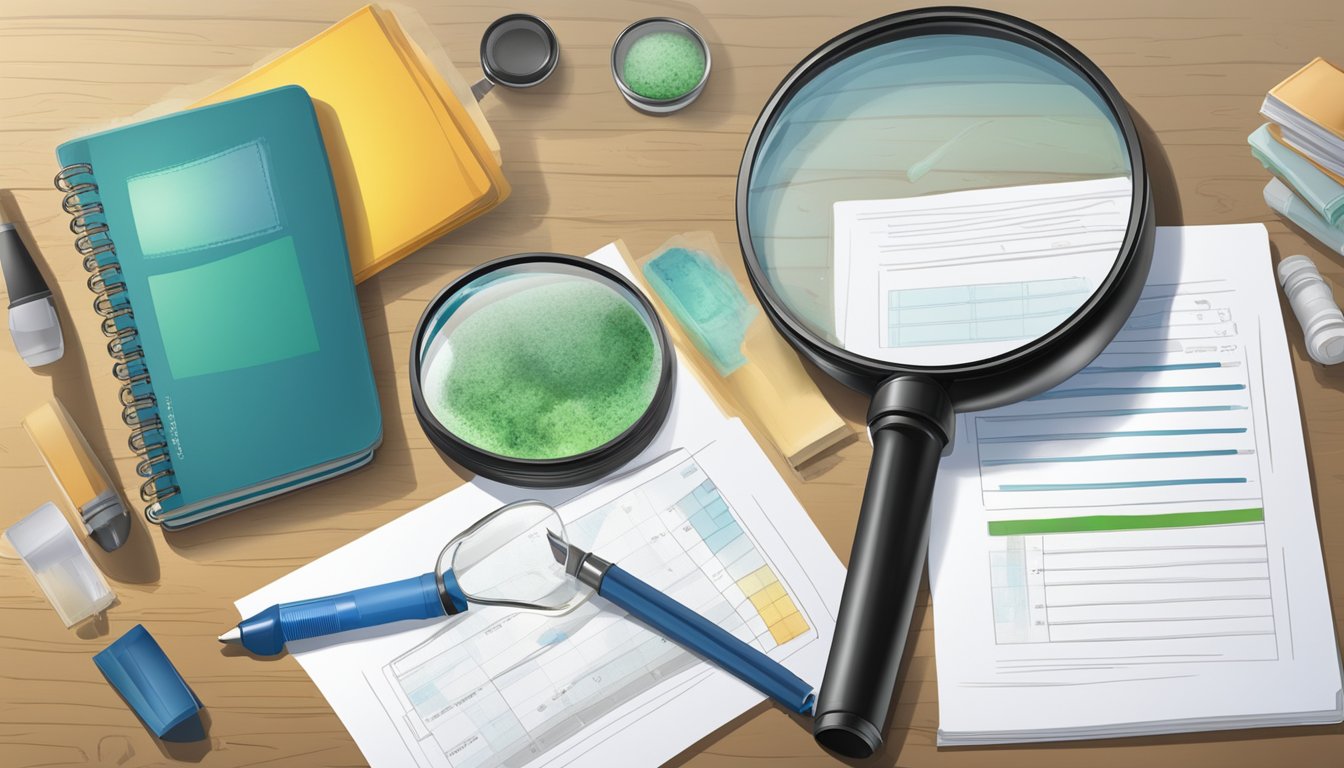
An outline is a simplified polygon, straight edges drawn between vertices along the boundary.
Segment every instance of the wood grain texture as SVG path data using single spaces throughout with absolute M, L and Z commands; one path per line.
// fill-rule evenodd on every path
M 419 0 L 414 7 L 465 73 L 475 75 L 478 36 L 494 17 L 517 9 L 538 12 L 554 25 L 564 49 L 560 68 L 544 86 L 526 93 L 496 89 L 484 108 L 500 137 L 514 194 L 503 206 L 360 286 L 359 293 L 386 421 L 386 440 L 371 468 L 177 535 L 136 525 L 130 545 L 113 556 L 94 551 L 120 598 L 105 620 L 74 631 L 64 629 L 18 561 L 0 559 L 0 766 L 171 764 L 309 766 L 361 765 L 364 759 L 311 681 L 291 658 L 263 661 L 222 653 L 213 636 L 237 620 L 231 601 L 462 483 L 429 445 L 412 417 L 405 367 L 410 332 L 426 300 L 447 281 L 481 260 L 527 249 L 586 253 L 619 236 L 638 254 L 680 231 L 710 229 L 726 253 L 736 253 L 732 200 L 740 152 L 761 105 L 787 71 L 817 44 L 859 22 L 911 5 L 873 0 L 697 0 L 693 2 L 545 0 L 527 8 L 451 0 Z M 361 0 L 205 3 L 6 0 L 0 5 L 0 190 L 0 202 L 17 211 L 59 296 L 68 350 L 62 362 L 35 373 L 22 363 L 5 333 L 0 349 L 0 528 L 58 494 L 19 420 L 52 393 L 60 397 L 126 488 L 136 479 L 108 362 L 52 179 L 56 144 L 213 81 L 226 82 L 276 50 L 297 45 L 360 6 Z M 1036 21 L 1073 42 L 1108 73 L 1143 123 L 1163 225 L 1266 221 L 1277 257 L 1308 252 L 1344 297 L 1344 260 L 1329 257 L 1271 215 L 1260 197 L 1266 175 L 1245 146 L 1265 90 L 1316 54 L 1344 62 L 1344 10 L 1337 0 L 1142 0 L 1131 2 L 992 0 L 988 5 Z M 1344 728 L 1295 728 L 1001 749 L 935 749 L 937 710 L 931 612 L 917 614 L 913 648 L 884 751 L 869 765 L 891 766 L 1338 766 L 1344 761 Z M 714 73 L 700 102 L 682 114 L 660 120 L 641 116 L 623 104 L 608 72 L 609 45 L 626 23 L 650 15 L 677 15 L 700 29 L 713 45 Z M 207 706 L 211 738 L 200 745 L 161 745 L 148 735 L 97 672 L 89 657 L 138 622 L 147 625 Z M 1344 462 L 1344 370 L 1325 370 L 1307 361 L 1296 322 L 1288 323 L 1328 573 L 1344 571 Z M 686 767 L 833 765 L 800 723 L 764 705 L 707 737 L 676 761 Z M 837 553 L 847 555 L 869 454 L 862 440 L 847 446 L 818 478 L 789 483 Z M 847 419 L 862 419 L 863 401 L 824 380 L 821 385 Z

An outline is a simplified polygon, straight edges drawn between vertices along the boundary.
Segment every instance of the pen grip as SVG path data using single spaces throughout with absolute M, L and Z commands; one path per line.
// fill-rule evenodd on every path
M 331 634 L 404 620 L 436 618 L 446 613 L 440 596 L 435 573 L 427 573 L 409 579 L 354 590 L 340 594 L 279 605 L 279 616 L 282 633 L 286 642 Z
M 22 240 L 16 228 L 0 219 L 0 270 L 3 274 L 11 306 L 42 296 L 50 295 L 50 290 Z
M 804 714 L 811 713 L 813 698 L 812 687 L 766 654 L 613 564 L 607 569 L 600 583 L 599 594 L 673 641 L 705 658 L 776 700 L 792 711 Z

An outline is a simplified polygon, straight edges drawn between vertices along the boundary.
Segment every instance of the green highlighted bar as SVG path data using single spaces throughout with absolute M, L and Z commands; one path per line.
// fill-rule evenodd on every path
M 988 523 L 989 535 L 996 536 L 1027 535 L 1084 532 L 1157 529 L 1264 522 L 1263 508 L 1142 515 L 1102 515 L 1032 520 L 993 521 Z

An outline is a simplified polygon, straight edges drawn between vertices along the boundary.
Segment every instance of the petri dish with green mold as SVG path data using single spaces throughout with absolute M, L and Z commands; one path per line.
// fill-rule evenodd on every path
M 523 254 L 483 264 L 447 287 L 428 306 L 415 333 L 412 360 L 412 392 L 416 416 L 432 442 L 453 460 L 486 477 L 528 487 L 565 487 L 595 480 L 634 457 L 652 438 L 668 412 L 676 363 L 665 330 L 648 300 L 621 275 L 595 262 L 558 254 Z
M 676 19 L 657 17 L 638 21 L 626 28 L 617 38 L 613 46 L 611 64 L 612 74 L 623 97 L 635 108 L 651 114 L 664 114 L 680 110 L 694 101 L 703 90 L 711 68 L 709 47 L 701 35 L 689 25 Z

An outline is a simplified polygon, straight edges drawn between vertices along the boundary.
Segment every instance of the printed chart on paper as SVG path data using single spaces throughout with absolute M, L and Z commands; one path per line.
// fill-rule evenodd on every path
M 476 610 L 381 668 L 387 685 L 372 685 L 420 765 L 471 768 L 523 765 L 669 678 L 694 666 L 698 659 L 597 598 L 560 617 L 499 608 Z M 721 494 L 696 461 L 683 455 L 670 468 L 616 499 L 565 523 L 568 535 L 576 544 L 606 557 L 767 653 L 816 634 L 813 626 Z
M 1230 298 L 1231 286 L 1219 280 L 1180 285 L 1149 285 L 1133 315 L 1103 355 L 1069 381 L 1018 406 L 972 418 L 983 504 L 996 517 L 988 523 L 996 643 L 1068 643 L 1131 641 L 1145 653 L 1196 654 L 1218 648 L 1217 659 L 1275 659 L 1278 652 L 1259 464 L 1252 386 L 1258 385 Z M 1012 519 L 1017 509 L 1031 515 Z

